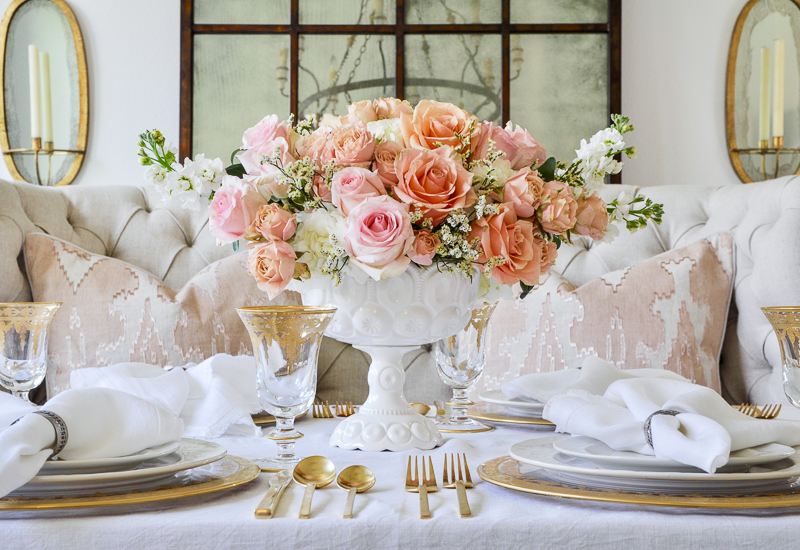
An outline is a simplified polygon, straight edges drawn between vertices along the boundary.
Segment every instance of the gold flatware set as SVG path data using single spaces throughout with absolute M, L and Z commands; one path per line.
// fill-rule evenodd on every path
M 314 403 L 312 407 L 312 418 L 345 418 L 351 416 L 356 413 L 354 405 L 350 402 L 343 403 L 337 402 L 334 404 L 333 411 L 331 406 L 326 400 L 324 403 L 318 402 Z
M 420 496 L 420 519 L 428 519 L 432 517 L 428 498 L 428 494 L 439 491 L 434 471 L 432 458 L 428 455 L 428 464 L 426 472 L 425 457 L 414 457 L 414 467 L 412 476 L 412 457 L 409 457 L 407 466 L 405 488 L 406 492 L 418 492 Z M 446 453 L 444 457 L 443 480 L 442 487 L 457 489 L 460 517 L 465 518 L 472 517 L 465 489 L 474 487 L 471 477 L 465 454 L 458 455 L 450 454 L 450 470 L 448 475 L 448 457 Z M 420 477 L 419 466 L 420 461 L 422 465 L 422 472 Z M 458 467 L 456 476 L 455 462 L 456 458 Z M 463 456 L 463 472 L 461 463 Z
M 745 403 L 737 407 L 738 411 L 746 415 L 759 419 L 774 419 L 779 415 L 782 406 L 779 404 L 768 404 L 760 408 L 756 405 Z

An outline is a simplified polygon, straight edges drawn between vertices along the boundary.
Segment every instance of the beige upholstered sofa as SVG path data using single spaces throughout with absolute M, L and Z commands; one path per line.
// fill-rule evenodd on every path
M 773 402 L 782 398 L 780 355 L 775 336 L 759 308 L 768 305 L 800 305 L 800 287 L 796 281 L 800 268 L 800 180 L 792 177 L 756 184 L 715 187 L 683 185 L 645 188 L 647 196 L 665 204 L 664 224 L 631 235 L 624 234 L 611 244 L 580 242 L 574 247 L 562 247 L 555 269 L 577 284 L 721 232 L 732 232 L 736 247 L 735 287 L 722 355 L 722 383 L 724 396 L 733 402 Z M 142 267 L 176 288 L 180 288 L 191 276 L 210 263 L 231 253 L 231 247 L 218 247 L 206 229 L 205 213 L 192 213 L 164 203 L 150 190 L 124 186 L 77 186 L 55 189 L 41 188 L 26 184 L 0 182 L 0 301 L 28 301 L 32 297 L 23 267 L 22 250 L 26 234 L 43 231 L 96 253 L 111 256 Z M 333 399 L 341 395 L 358 401 L 366 398 L 366 371 L 369 363 L 363 353 L 330 340 L 321 354 L 319 395 Z M 447 389 L 438 379 L 428 349 L 408 357 L 407 396 L 412 400 L 427 402 L 448 394 Z M 614 195 L 622 189 L 614 185 L 606 191 Z M 625 187 L 630 194 L 639 191 L 635 188 Z

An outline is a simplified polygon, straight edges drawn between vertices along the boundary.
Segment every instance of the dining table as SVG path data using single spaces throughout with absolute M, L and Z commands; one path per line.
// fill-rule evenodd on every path
M 322 455 L 331 459 L 338 472 L 351 465 L 366 465 L 376 476 L 374 487 L 356 496 L 352 520 L 342 518 L 347 492 L 333 483 L 315 491 L 309 520 L 297 518 L 305 487 L 291 481 L 271 519 L 255 518 L 254 511 L 269 489 L 271 473 L 263 472 L 256 480 L 232 489 L 208 495 L 144 504 L 99 508 L 0 512 L 0 549 L 72 550 L 261 549 L 330 549 L 447 548 L 460 550 L 498 548 L 548 548 L 713 549 L 758 548 L 773 549 L 795 547 L 800 537 L 800 509 L 786 508 L 760 510 L 684 508 L 592 502 L 518 492 L 480 480 L 476 469 L 481 463 L 507 454 L 512 444 L 533 438 L 553 435 L 553 427 L 499 425 L 491 432 L 444 435 L 444 444 L 430 451 L 374 452 L 344 450 L 328 444 L 338 419 L 303 418 L 296 425 L 305 436 L 297 442 L 296 451 L 301 456 Z M 439 489 L 429 495 L 431 519 L 420 519 L 419 494 L 405 491 L 406 470 L 409 457 L 431 457 Z M 460 518 L 456 490 L 442 488 L 442 470 L 445 454 L 466 454 L 474 487 L 466 490 L 473 517 Z M 266 437 L 226 436 L 212 440 L 224 446 L 231 455 L 253 459 L 275 453 L 275 443 Z

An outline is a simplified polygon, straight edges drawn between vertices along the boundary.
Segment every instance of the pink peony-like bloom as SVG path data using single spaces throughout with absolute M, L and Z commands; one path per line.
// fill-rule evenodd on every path
M 477 261 L 482 264 L 495 257 L 503 258 L 507 262 L 492 268 L 492 277 L 501 284 L 512 284 L 520 282 L 530 285 L 538 285 L 541 272 L 541 249 L 543 241 L 535 237 L 533 223 L 518 219 L 510 202 L 498 205 L 499 213 L 477 219 L 473 224 L 469 239 L 480 238 L 482 252 Z
M 543 229 L 549 233 L 554 234 L 562 234 L 575 226 L 577 211 L 577 203 L 573 196 L 571 188 L 565 183 L 556 181 L 552 181 L 545 184 L 543 204 L 540 208 L 540 220 Z
M 587 196 L 581 196 L 577 202 L 577 210 L 575 230 L 578 234 L 588 236 L 595 240 L 602 240 L 605 236 L 605 231 L 609 223 L 608 215 L 606 205 L 602 199 L 595 194 Z
M 255 278 L 258 288 L 267 292 L 270 301 L 280 294 L 288 285 L 294 276 L 296 259 L 296 253 L 288 243 L 280 240 L 274 240 L 267 243 L 257 244 L 251 248 L 248 260 L 248 271 Z
M 278 138 L 284 138 L 288 144 L 290 140 L 291 128 L 288 121 L 280 121 L 277 115 L 272 114 L 265 117 L 257 124 L 244 132 L 242 140 L 243 148 L 248 149 L 259 147 L 273 141 Z
M 360 122 L 364 124 L 378 120 L 378 118 L 372 101 L 368 100 L 364 100 L 348 105 L 348 114 L 340 117 L 342 124 L 354 124 Z
M 334 151 L 332 142 L 330 140 L 330 135 L 333 129 L 331 126 L 321 126 L 310 134 L 303 136 L 296 144 L 297 157 L 308 157 L 317 161 L 318 163 L 323 164 L 334 158 Z
M 243 237 L 246 230 L 254 220 L 260 207 L 268 202 L 261 195 L 240 179 L 226 174 L 223 178 L 222 186 L 215 194 L 209 208 L 209 232 L 220 241 L 228 243 L 236 241 Z
M 394 168 L 396 157 L 403 149 L 399 144 L 393 141 L 386 141 L 377 145 L 375 151 L 375 166 L 378 175 L 386 187 L 392 186 L 398 183 L 398 179 Z
M 287 240 L 296 232 L 296 223 L 295 216 L 275 203 L 261 206 L 257 212 L 254 220 L 245 233 L 246 238 L 253 240 L 260 238 L 267 240 Z
M 544 181 L 539 177 L 537 172 L 533 171 L 528 168 L 522 168 L 513 176 L 507 180 L 503 189 L 503 202 L 507 202 L 513 204 L 514 210 L 518 217 L 523 218 L 529 218 L 534 215 L 541 202 L 544 191 Z
M 440 239 L 430 231 L 424 229 L 419 231 L 415 232 L 415 237 L 412 249 L 408 254 L 411 260 L 420 265 L 427 266 L 431 265 L 436 249 L 441 243 Z
M 436 149 L 439 144 L 455 148 L 462 144 L 460 139 L 455 135 L 470 136 L 470 145 L 472 150 L 477 145 L 480 137 L 481 127 L 475 116 L 452 104 L 428 100 L 421 100 L 415 108 L 412 115 L 405 114 L 400 117 L 402 133 L 406 144 L 412 147 L 427 149 Z M 471 122 L 474 126 L 472 132 L 469 131 Z
M 346 229 L 343 243 L 351 261 L 375 280 L 379 280 L 396 276 L 405 271 L 411 261 L 406 254 L 410 251 L 414 241 L 414 236 L 407 205 L 396 201 L 387 195 L 382 195 L 377 197 L 369 197 L 351 211 L 346 220 Z
M 333 129 L 330 135 L 330 139 L 333 149 L 333 158 L 338 166 L 357 165 L 368 166 L 372 159 L 375 148 L 375 141 L 364 123 L 359 122 L 354 124 L 349 124 Z
M 525 167 L 529 167 L 535 162 L 540 164 L 545 162 L 547 157 L 545 149 L 535 141 L 527 130 L 519 126 L 514 126 L 510 121 L 505 128 L 494 126 L 490 123 L 485 123 L 481 139 L 474 153 L 473 158 L 484 158 L 488 152 L 489 140 L 485 135 L 489 130 L 491 139 L 495 144 L 495 149 L 504 153 L 504 159 L 510 162 L 512 169 L 517 170 Z
M 413 108 L 407 100 L 402 100 L 392 97 L 375 99 L 372 103 L 373 108 L 378 120 L 393 118 L 399 118 L 402 114 L 413 115 Z
M 400 201 L 411 204 L 419 205 L 426 217 L 430 217 L 436 226 L 446 217 L 447 213 L 455 209 L 468 207 L 475 203 L 477 198 L 472 186 L 473 174 L 467 171 L 450 147 L 445 146 L 434 150 L 420 149 L 405 149 L 396 157 L 394 169 L 399 181 L 393 191 Z
M 352 210 L 366 199 L 373 196 L 386 195 L 387 193 L 383 183 L 376 173 L 364 168 L 356 167 L 347 167 L 335 173 L 331 183 L 331 201 L 333 205 L 340 209 L 345 216 Z

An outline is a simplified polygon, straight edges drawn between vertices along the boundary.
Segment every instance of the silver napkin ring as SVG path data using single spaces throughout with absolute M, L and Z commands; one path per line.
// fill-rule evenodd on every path
M 32 414 L 37 414 L 47 419 L 54 427 L 56 434 L 56 442 L 53 453 L 50 458 L 54 458 L 64 449 L 67 444 L 68 438 L 68 430 L 63 418 L 49 410 L 37 410 Z
M 652 448 L 654 448 L 652 440 L 651 425 L 651 421 L 654 416 L 661 415 L 675 416 L 681 413 L 681 411 L 671 410 L 658 410 L 648 416 L 644 423 L 644 432 L 646 441 L 648 445 Z

